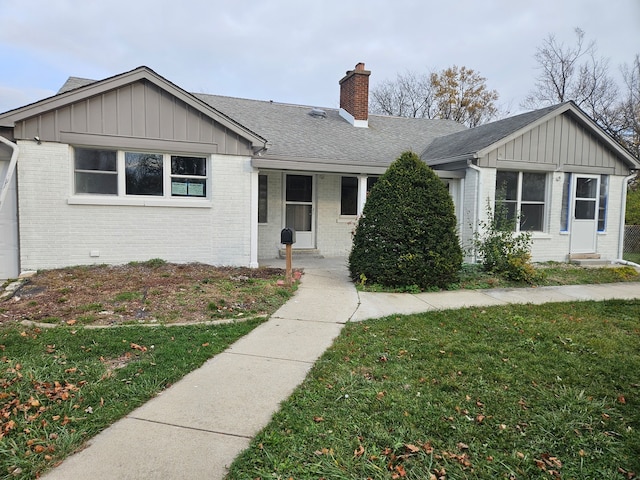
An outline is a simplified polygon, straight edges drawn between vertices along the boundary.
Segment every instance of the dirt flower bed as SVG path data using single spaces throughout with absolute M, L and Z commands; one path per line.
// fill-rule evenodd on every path
M 188 323 L 271 314 L 293 294 L 291 289 L 277 284 L 284 276 L 284 271 L 276 268 L 243 268 L 217 267 L 201 264 L 171 264 L 157 259 L 145 262 L 116 266 L 82 266 L 38 272 L 16 291 L 13 297 L 0 304 L 0 323 L 28 320 L 39 323 L 78 325 L 111 325 L 131 323 Z

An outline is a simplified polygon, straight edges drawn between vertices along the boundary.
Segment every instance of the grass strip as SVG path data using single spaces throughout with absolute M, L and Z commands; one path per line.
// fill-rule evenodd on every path
M 33 479 L 82 446 L 84 442 L 229 346 L 264 320 L 257 320 L 211 326 L 198 325 L 163 327 L 134 326 L 115 329 L 97 329 L 62 327 L 50 329 L 29 328 L 13 325 L 0 328 L 0 478 Z

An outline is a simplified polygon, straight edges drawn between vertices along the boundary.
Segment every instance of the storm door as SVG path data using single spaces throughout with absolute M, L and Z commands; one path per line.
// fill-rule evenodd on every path
M 600 177 L 597 175 L 575 175 L 573 186 L 574 196 L 573 201 L 571 221 L 571 253 L 595 253 L 598 223 L 598 218 L 600 182 Z
M 311 175 L 286 175 L 285 202 L 285 227 L 292 228 L 296 233 L 296 242 L 293 246 L 294 249 L 306 249 L 315 248 L 315 215 L 314 192 L 314 177 Z

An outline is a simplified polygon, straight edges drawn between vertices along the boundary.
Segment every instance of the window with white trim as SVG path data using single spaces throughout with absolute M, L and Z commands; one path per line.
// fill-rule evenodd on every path
M 208 164 L 206 157 L 157 153 L 84 148 L 75 148 L 74 159 L 74 193 L 79 194 L 124 196 L 132 197 L 141 196 L 149 196 L 165 198 L 207 198 Z
M 546 183 L 546 173 L 504 171 L 498 171 L 496 177 L 496 203 L 501 202 L 505 205 L 508 220 L 512 221 L 516 219 L 520 220 L 515 223 L 515 231 L 544 231 Z
M 343 176 L 341 179 L 341 202 L 340 215 L 349 215 L 353 216 L 357 215 L 358 201 L 358 186 L 359 182 L 357 177 L 349 177 Z
M 259 174 L 258 191 L 258 223 L 267 223 L 268 219 L 268 176 L 263 174 Z
M 86 194 L 117 195 L 118 191 L 117 156 L 117 151 L 76 148 L 75 151 L 74 168 L 75 186 L 75 193 Z
M 609 175 L 601 175 L 600 182 L 599 202 L 598 219 L 598 232 L 606 232 L 606 223 L 607 209 L 608 197 Z

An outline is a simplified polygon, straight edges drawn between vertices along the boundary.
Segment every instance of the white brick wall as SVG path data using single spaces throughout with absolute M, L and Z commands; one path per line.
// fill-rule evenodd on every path
M 351 233 L 355 228 L 355 217 L 340 217 L 341 199 L 341 175 L 318 175 L 317 185 L 318 187 L 317 208 L 318 218 L 317 220 L 318 230 L 317 242 L 318 248 L 324 256 L 344 256 L 349 254 L 352 244 L 352 238 Z
M 249 157 L 214 155 L 211 162 L 212 194 L 212 206 L 208 208 L 197 208 L 162 206 L 88 205 L 67 204 L 72 194 L 73 164 L 70 148 L 65 144 L 20 142 L 21 153 L 18 165 L 18 179 L 20 216 L 21 266 L 23 270 L 53 268 L 71 265 L 101 263 L 115 264 L 159 258 L 175 262 L 200 262 L 217 265 L 250 265 L 250 210 L 251 166 Z M 92 256 L 91 252 L 97 252 L 100 256 Z
M 532 258 L 534 262 L 543 262 L 548 261 L 567 262 L 570 250 L 570 234 L 566 232 L 561 232 L 562 195 L 564 176 L 562 172 L 549 173 L 547 180 L 547 196 L 545 233 L 532 233 Z M 621 198 L 623 185 L 623 177 L 615 176 L 610 176 L 607 215 L 607 225 L 606 232 L 597 234 L 597 251 L 603 259 L 612 260 L 617 258 L 618 251 L 620 214 L 622 206 Z M 487 205 L 486 199 L 495 196 L 495 187 L 496 169 L 484 168 L 482 174 L 482 180 L 483 202 L 480 206 L 480 219 L 487 221 Z M 465 199 L 465 209 L 473 200 L 471 196 L 475 179 L 471 176 L 477 173 L 469 169 L 465 181 L 465 187 L 468 195 Z M 465 238 L 469 238 L 469 229 L 464 229 Z
M 282 228 L 283 200 L 283 193 L 282 189 L 283 181 L 283 174 L 280 172 L 261 172 L 261 174 L 266 174 L 268 179 L 267 182 L 267 223 L 259 225 L 258 230 L 259 243 L 258 246 L 258 259 L 270 259 L 277 258 L 280 245 L 280 233 Z

